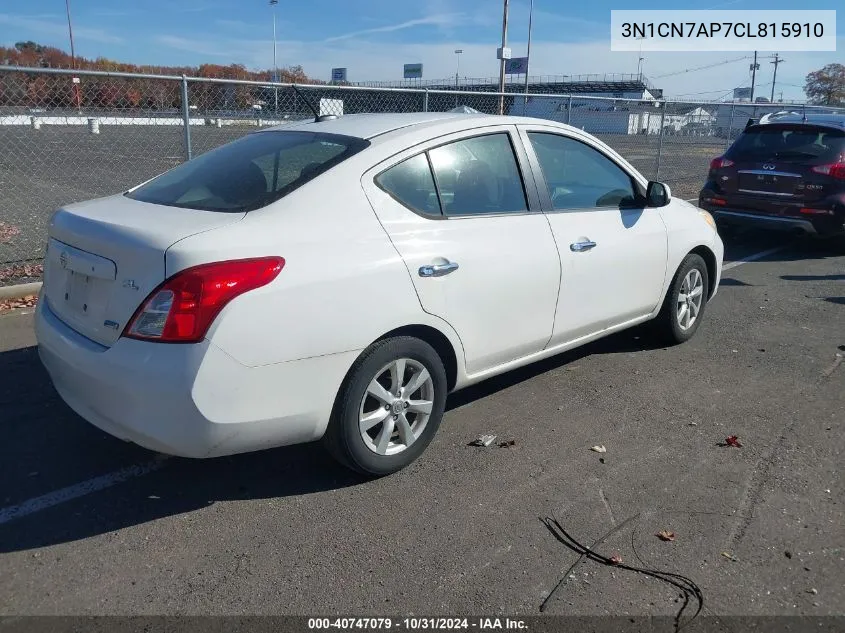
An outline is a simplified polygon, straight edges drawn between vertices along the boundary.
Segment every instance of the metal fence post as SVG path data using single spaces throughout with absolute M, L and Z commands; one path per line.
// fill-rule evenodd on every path
M 568 126 L 571 122 L 572 102 L 572 95 L 570 94 L 568 98 L 567 115 L 567 120 L 566 122 Z
M 181 97 L 184 132 L 184 140 L 186 160 L 192 160 L 192 150 L 190 124 L 190 111 L 188 97 L 188 85 L 186 76 L 183 73 L 181 81 Z
M 423 111 L 428 113 L 429 109 L 429 94 L 428 89 L 425 89 L 424 96 L 424 104 Z M 457 95 L 456 98 L 457 100 Z
M 660 127 L 656 170 L 655 180 L 659 180 L 660 174 L 661 159 L 662 153 L 663 138 L 665 133 L 664 130 L 665 117 L 667 101 L 662 102 L 660 123 Z
M 729 125 L 725 146 L 725 150 L 729 149 L 732 133 L 732 128 L 734 117 L 735 105 L 733 104 L 731 105 Z

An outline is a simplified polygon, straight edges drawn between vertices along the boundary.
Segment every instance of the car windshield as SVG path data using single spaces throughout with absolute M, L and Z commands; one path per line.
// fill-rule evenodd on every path
M 278 199 L 368 146 L 369 142 L 359 138 L 320 133 L 292 131 L 270 131 L 251 134 L 200 156 L 169 171 L 125 194 L 129 198 L 149 203 L 186 208 L 226 212 L 243 212 L 263 207 Z
M 727 157 L 737 160 L 759 160 L 780 159 L 838 161 L 845 150 L 845 133 L 839 131 L 809 127 L 786 127 L 778 126 L 762 127 L 749 130 L 742 134 L 730 151 Z

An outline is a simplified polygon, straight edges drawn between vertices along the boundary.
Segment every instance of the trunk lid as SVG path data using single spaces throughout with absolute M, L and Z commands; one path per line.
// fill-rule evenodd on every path
M 141 303 L 155 287 L 166 279 L 165 252 L 173 244 L 189 236 L 230 225 L 242 219 L 245 213 L 225 213 L 156 205 L 117 195 L 63 207 L 56 212 L 50 222 L 48 244 L 45 258 L 43 294 L 51 310 L 66 324 L 84 336 L 106 346 L 112 345 L 119 337 L 127 323 Z

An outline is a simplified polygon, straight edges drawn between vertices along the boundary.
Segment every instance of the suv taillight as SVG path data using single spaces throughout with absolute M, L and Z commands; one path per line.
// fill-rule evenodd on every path
M 284 266 L 285 260 L 280 257 L 223 261 L 192 267 L 175 274 L 152 292 L 135 313 L 123 332 L 123 336 L 135 339 L 172 343 L 194 343 L 202 340 L 214 319 L 231 300 L 244 293 L 266 285 L 276 278 Z
M 811 167 L 813 172 L 831 177 L 835 179 L 845 180 L 845 162 L 840 162 L 829 164 Z
M 710 165 L 710 169 L 713 170 L 731 166 L 734 165 L 734 162 L 728 159 L 722 157 L 718 157 L 711 160 Z

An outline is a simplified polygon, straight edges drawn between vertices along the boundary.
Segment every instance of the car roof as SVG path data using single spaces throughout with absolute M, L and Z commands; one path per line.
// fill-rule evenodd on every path
M 462 119 L 472 120 L 477 123 L 484 119 L 493 119 L 501 123 L 502 118 L 491 115 L 478 114 L 450 113 L 395 113 L 373 114 L 358 114 L 344 115 L 339 117 L 318 122 L 312 119 L 268 128 L 263 131 L 294 131 L 321 132 L 365 139 L 369 139 L 402 129 L 436 123 L 440 123 Z
M 784 111 L 784 112 L 773 113 L 764 115 L 756 125 L 763 126 L 778 124 L 803 125 L 829 127 L 840 130 L 845 130 L 845 113 L 813 113 L 791 112 Z

